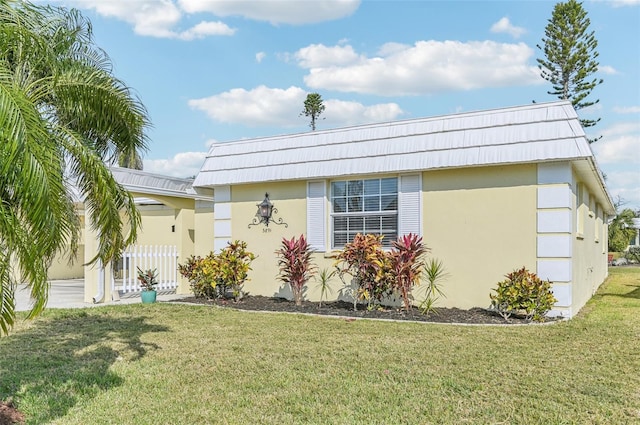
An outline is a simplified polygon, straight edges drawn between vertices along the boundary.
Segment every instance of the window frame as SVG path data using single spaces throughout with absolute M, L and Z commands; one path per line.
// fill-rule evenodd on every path
M 330 181 L 328 199 L 329 197 L 330 243 L 331 250 L 341 250 L 345 245 L 336 245 L 336 238 L 335 217 L 361 217 L 364 219 L 367 217 L 394 217 L 394 227 L 395 237 L 389 237 L 388 232 L 383 241 L 385 250 L 391 247 L 391 242 L 395 240 L 398 236 L 400 231 L 400 176 L 393 175 L 384 177 L 348 179 L 336 179 Z M 378 210 L 372 211 L 366 211 L 365 197 L 372 197 L 372 194 L 365 194 L 366 181 L 378 181 L 378 187 L 377 196 L 380 200 Z M 361 182 L 362 185 L 361 194 L 357 195 L 361 197 L 361 209 L 358 211 L 348 211 L 349 207 L 349 191 L 348 193 L 349 182 Z M 339 198 L 335 196 L 335 184 L 341 182 L 345 183 L 344 200 L 346 200 L 344 208 L 345 212 L 335 212 L 335 200 Z M 382 210 L 382 196 L 395 195 L 395 210 Z M 395 180 L 394 193 L 384 192 L 382 186 L 382 180 Z M 346 232 L 346 243 L 350 243 L 348 228 Z M 383 224 L 381 222 L 380 231 L 382 231 Z M 365 227 L 363 222 L 363 233 Z

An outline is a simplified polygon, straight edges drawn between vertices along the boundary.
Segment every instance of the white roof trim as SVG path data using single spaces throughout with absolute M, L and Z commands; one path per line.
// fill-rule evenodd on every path
M 402 173 L 434 169 L 556 161 L 589 159 L 593 162 L 597 180 L 601 178 L 590 147 L 575 110 L 568 101 L 560 101 L 469 113 L 368 125 L 337 129 L 213 144 L 202 167 L 193 184 L 194 188 L 239 184 L 306 179 L 318 179 L 382 173 Z
M 159 175 L 138 170 L 115 167 L 111 167 L 110 169 L 116 181 L 129 191 L 140 194 L 164 196 L 204 200 L 212 200 L 214 197 L 201 194 L 196 194 L 192 186 L 193 179 L 185 179 Z

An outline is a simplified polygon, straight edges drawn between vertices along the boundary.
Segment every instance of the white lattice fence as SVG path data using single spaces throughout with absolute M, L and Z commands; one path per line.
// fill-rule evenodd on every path
M 136 292 L 141 290 L 137 277 L 139 268 L 145 271 L 149 269 L 157 271 L 158 281 L 157 290 L 168 290 L 175 289 L 178 284 L 178 252 L 176 246 L 160 245 L 136 245 L 128 247 L 123 253 L 122 272 L 123 283 L 122 288 L 122 292 Z

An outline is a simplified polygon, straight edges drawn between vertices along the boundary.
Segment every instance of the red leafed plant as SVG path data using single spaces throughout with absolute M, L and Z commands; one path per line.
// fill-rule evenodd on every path
M 382 235 L 362 234 L 357 233 L 352 242 L 346 244 L 344 248 L 336 256 L 336 265 L 339 277 L 344 281 L 344 276 L 347 274 L 353 277 L 358 286 L 357 294 L 354 300 L 354 308 L 357 300 L 362 299 L 366 300 L 368 309 L 375 308 L 375 304 L 381 302 L 385 296 L 389 295 L 391 291 L 391 285 L 390 281 L 393 277 L 390 272 L 389 257 L 382 247 Z
M 393 248 L 390 254 L 393 273 L 395 278 L 393 281 L 394 288 L 401 296 L 404 302 L 405 308 L 408 312 L 411 308 L 412 294 L 413 287 L 419 284 L 422 271 L 425 264 L 425 255 L 429 249 L 424 245 L 420 236 L 412 234 L 402 236 L 392 243 Z
M 275 252 L 278 256 L 279 273 L 278 279 L 289 285 L 292 291 L 296 305 L 302 305 L 303 291 L 304 287 L 316 270 L 316 266 L 312 262 L 312 256 L 313 250 L 309 245 L 303 234 L 297 240 L 294 236 L 290 240 L 283 238 L 280 249 Z

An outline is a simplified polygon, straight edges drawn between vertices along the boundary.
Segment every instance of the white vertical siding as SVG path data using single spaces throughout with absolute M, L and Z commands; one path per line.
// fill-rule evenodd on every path
M 308 182 L 307 187 L 307 238 L 310 245 L 315 251 L 326 252 L 327 221 L 326 210 L 326 181 L 312 181 Z
M 420 173 L 419 174 L 405 175 L 400 177 L 399 190 L 399 236 L 405 235 L 410 233 L 422 235 L 421 214 L 421 197 L 422 181 Z

